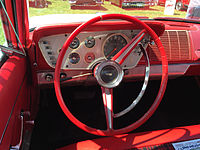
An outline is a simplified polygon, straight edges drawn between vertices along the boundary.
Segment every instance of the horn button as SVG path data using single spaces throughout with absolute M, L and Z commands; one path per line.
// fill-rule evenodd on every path
M 100 75 L 102 79 L 105 83 L 111 83 L 112 82 L 117 78 L 118 74 L 117 69 L 114 67 L 110 65 L 109 65 L 107 66 L 106 66 L 101 70 Z
M 97 65 L 94 70 L 94 74 L 99 84 L 104 87 L 109 88 L 113 88 L 119 85 L 119 84 L 122 80 L 124 75 L 124 73 L 121 66 L 117 63 L 116 62 L 111 60 L 106 60 L 108 61 L 105 61 Z

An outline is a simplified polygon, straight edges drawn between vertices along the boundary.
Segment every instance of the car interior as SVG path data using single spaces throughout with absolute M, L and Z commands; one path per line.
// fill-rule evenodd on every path
M 75 21 L 74 15 L 66 14 L 61 17 L 52 15 L 46 18 L 55 23 L 47 23 L 45 16 L 41 17 L 40 21 L 32 20 L 36 24 L 46 24 L 30 27 L 31 19 L 29 19 L 27 1 L 23 0 L 15 2 L 11 0 L 1 1 L 0 13 L 6 44 L 0 46 L 2 52 L 0 68 L 0 149 L 42 150 L 99 149 L 167 149 L 178 149 L 182 142 L 186 142 L 185 149 L 190 148 L 198 149 L 200 145 L 200 111 L 199 106 L 200 76 L 200 24 L 199 20 L 167 17 L 160 17 L 150 18 L 117 13 L 88 15 L 76 14 L 79 18 Z M 189 147 L 187 141 L 192 141 L 196 144 Z M 62 22 L 56 22 L 56 17 Z

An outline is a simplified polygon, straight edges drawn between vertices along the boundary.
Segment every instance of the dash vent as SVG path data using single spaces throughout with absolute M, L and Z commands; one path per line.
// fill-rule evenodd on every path
M 160 38 L 161 41 L 164 47 L 168 60 L 169 61 L 176 61 L 191 60 L 191 55 L 190 51 L 191 47 L 190 42 L 188 31 L 177 31 L 167 30 L 169 31 L 165 31 L 163 35 Z M 158 48 L 154 45 L 149 47 L 149 56 L 151 61 L 161 61 L 160 54 Z

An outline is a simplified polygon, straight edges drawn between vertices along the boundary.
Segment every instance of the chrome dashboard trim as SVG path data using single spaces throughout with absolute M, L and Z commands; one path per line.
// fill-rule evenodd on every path
M 187 63 L 183 64 L 169 64 L 168 67 L 168 73 L 169 77 L 178 77 L 184 75 L 191 66 L 200 65 L 200 63 Z M 137 80 L 137 78 L 144 77 L 145 67 L 144 65 L 139 65 L 132 69 L 130 69 L 128 70 L 128 74 L 125 73 L 124 77 L 125 79 L 129 79 L 133 78 Z M 46 72 L 41 72 L 37 73 L 38 83 L 39 85 L 52 84 L 53 84 L 53 80 L 51 81 L 46 81 L 45 79 L 45 75 L 50 74 L 52 74 L 54 77 L 54 72 L 52 71 L 44 71 Z M 154 77 L 161 76 L 162 74 L 162 65 L 158 64 L 154 65 L 151 65 L 150 77 Z M 66 71 L 64 72 L 68 75 L 66 76 L 73 76 L 85 73 L 89 73 L 88 72 L 87 70 L 77 71 L 73 71 L 74 70 L 70 71 Z M 78 81 L 82 82 L 85 80 L 90 80 L 95 81 L 95 78 L 93 77 L 82 77 L 84 78 L 79 78 L 74 81 L 80 82 Z M 66 82 L 68 82 L 67 80 Z

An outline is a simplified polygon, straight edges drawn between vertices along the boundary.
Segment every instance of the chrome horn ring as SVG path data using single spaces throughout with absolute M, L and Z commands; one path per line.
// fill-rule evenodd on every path
M 97 81 L 102 87 L 109 88 L 113 88 L 119 85 L 123 78 L 124 74 L 122 67 L 117 63 L 116 62 L 111 60 L 106 60 L 108 61 L 105 61 L 97 65 L 94 70 L 94 75 L 97 80 Z

